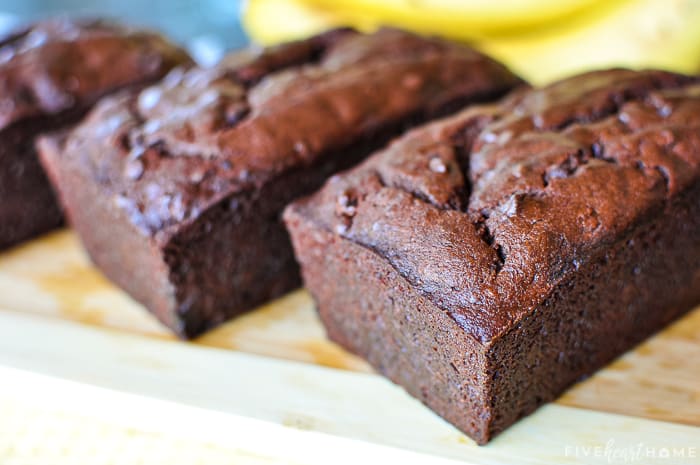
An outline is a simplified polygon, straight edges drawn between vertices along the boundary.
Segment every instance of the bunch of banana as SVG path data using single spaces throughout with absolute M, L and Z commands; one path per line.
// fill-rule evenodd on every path
M 700 71 L 700 0 L 378 0 L 248 0 L 243 19 L 245 27 L 254 40 L 267 44 L 305 36 L 334 26 L 351 25 L 363 30 L 371 30 L 381 25 L 394 25 L 428 34 L 435 34 L 470 43 L 505 63 L 533 83 L 543 83 L 578 72 L 602 67 L 621 66 L 640 68 L 654 67 L 692 73 Z

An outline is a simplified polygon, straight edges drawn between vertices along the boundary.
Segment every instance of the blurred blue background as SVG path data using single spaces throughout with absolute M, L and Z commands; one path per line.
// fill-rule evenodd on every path
M 242 46 L 247 40 L 239 22 L 242 0 L 53 0 L 0 0 L 0 34 L 25 22 L 56 15 L 107 17 L 142 26 L 149 26 L 160 30 L 187 47 L 202 64 L 213 64 L 225 50 Z

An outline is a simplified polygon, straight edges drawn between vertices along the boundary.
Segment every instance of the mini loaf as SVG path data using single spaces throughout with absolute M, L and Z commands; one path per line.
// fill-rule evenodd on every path
M 0 250 L 61 225 L 62 216 L 54 195 L 38 160 L 34 146 L 36 136 L 49 131 L 60 130 L 75 124 L 101 96 L 121 88 L 155 82 L 174 66 L 189 62 L 189 58 L 184 52 L 155 33 L 131 30 L 117 25 L 94 21 L 74 21 L 62 19 L 42 22 L 0 39 Z
M 103 101 L 79 128 L 64 138 L 43 139 L 42 160 L 59 192 L 70 218 L 96 265 L 179 335 L 191 338 L 231 317 L 300 285 L 300 275 L 289 240 L 280 217 L 286 203 L 319 187 L 332 172 L 351 166 L 408 126 L 472 102 L 495 99 L 521 82 L 501 65 L 467 47 L 387 28 L 369 36 L 344 29 L 264 50 L 248 50 L 227 56 L 216 68 L 172 72 L 160 84 L 138 93 L 125 94 Z
M 306 285 L 313 295 L 330 338 L 367 359 L 373 366 L 481 444 L 542 404 L 556 398 L 567 386 L 590 374 L 700 302 L 700 79 L 662 72 L 614 70 L 581 75 L 540 89 L 517 91 L 500 104 L 471 109 L 413 131 L 355 169 L 330 179 L 320 192 L 289 207 L 284 213 Z

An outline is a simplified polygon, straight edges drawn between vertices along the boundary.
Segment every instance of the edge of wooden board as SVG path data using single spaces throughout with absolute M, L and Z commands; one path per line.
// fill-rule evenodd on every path
M 636 449 L 645 454 L 642 463 L 700 463 L 700 428 L 549 404 L 502 434 L 486 447 L 480 447 L 387 380 L 372 374 L 358 373 L 163 340 L 155 340 L 119 332 L 18 313 L 0 312 L 0 392 L 13 388 L 41 402 L 58 402 L 103 417 L 132 422 L 194 438 L 240 447 L 249 451 L 304 463 L 357 463 L 361 460 L 400 460 L 409 464 L 439 457 L 478 464 L 629 463 Z M 675 454 L 670 462 L 664 451 Z

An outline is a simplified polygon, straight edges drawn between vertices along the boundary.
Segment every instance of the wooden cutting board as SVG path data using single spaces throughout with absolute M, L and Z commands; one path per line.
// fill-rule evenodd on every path
M 220 422 L 236 429 L 240 447 L 257 453 L 262 446 L 270 453 L 270 443 L 260 437 L 274 438 L 279 456 L 307 463 L 356 462 L 367 454 L 405 460 L 441 457 L 475 463 L 628 463 L 638 449 L 637 463 L 700 463 L 700 308 L 625 355 L 588 380 L 573 387 L 554 404 L 544 408 L 481 448 L 386 380 L 374 374 L 368 365 L 326 339 L 308 294 L 301 289 L 233 321 L 190 343 L 178 341 L 138 304 L 112 285 L 89 263 L 72 231 L 60 231 L 0 255 L 0 367 L 5 376 L 32 380 L 31 376 L 51 375 L 41 383 L 60 383 L 55 392 L 66 393 L 56 401 L 75 404 L 104 416 L 163 409 L 183 412 L 184 418 L 197 418 L 208 424 Z M 167 421 L 157 428 L 191 428 L 186 434 L 217 437 L 222 431 L 195 421 Z M 102 395 L 119 400 L 105 401 Z M 232 441 L 228 433 L 222 440 Z M 158 402 L 170 402 L 166 408 Z

